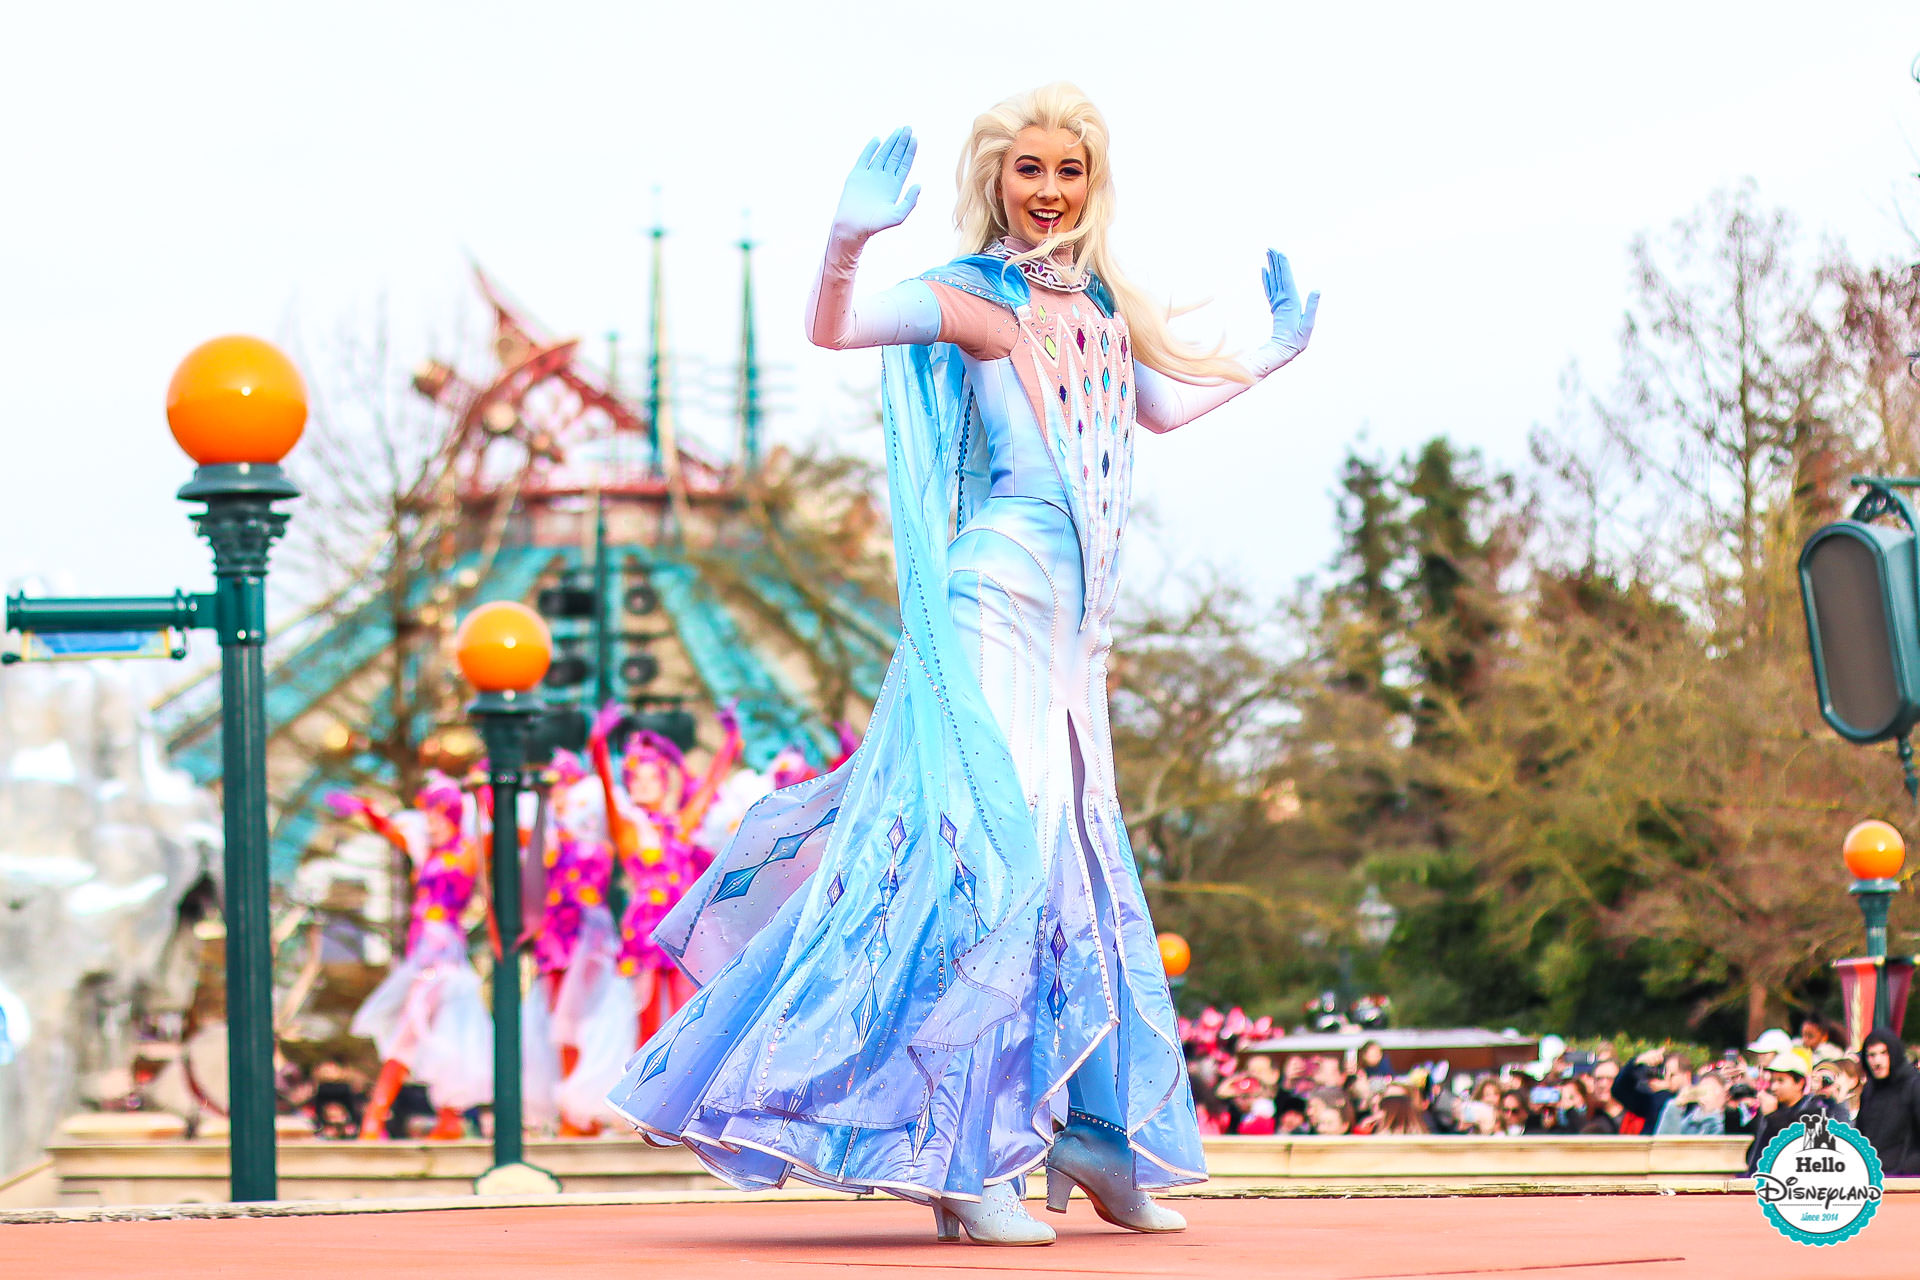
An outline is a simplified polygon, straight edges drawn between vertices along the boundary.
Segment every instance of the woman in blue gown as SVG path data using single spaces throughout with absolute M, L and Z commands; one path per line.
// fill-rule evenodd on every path
M 1115 791 L 1105 691 L 1118 558 L 1131 492 L 1134 425 L 1170 431 L 1231 398 L 1305 349 L 1318 295 L 1300 303 L 1285 258 L 1270 252 L 1265 275 L 1274 329 L 1244 360 L 1193 350 L 1168 334 L 1165 315 L 1124 280 L 1105 247 L 1114 201 L 1104 120 L 1077 89 L 1056 84 L 1012 99 L 978 118 L 961 163 L 959 221 L 968 256 L 871 298 L 852 298 L 858 254 L 868 237 L 905 220 L 919 193 L 903 189 L 916 145 L 907 129 L 869 144 L 846 184 L 808 316 L 811 340 L 835 348 L 880 346 L 902 636 L 860 749 L 837 771 L 767 796 L 745 816 L 732 843 L 656 935 L 701 989 L 635 1056 L 609 1101 L 651 1140 L 686 1144 L 716 1175 L 746 1189 L 797 1179 L 848 1191 L 882 1190 L 933 1205 L 940 1239 L 1044 1245 L 1054 1234 L 1019 1205 L 1023 1175 L 1045 1163 L 1051 1209 L 1079 1184 L 1103 1219 L 1139 1231 L 1179 1231 L 1185 1222 L 1146 1193 L 1206 1177 L 1167 984 Z

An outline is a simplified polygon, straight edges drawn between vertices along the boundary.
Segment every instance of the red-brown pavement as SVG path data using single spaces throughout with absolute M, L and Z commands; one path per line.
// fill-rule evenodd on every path
M 10 1280 L 176 1277 L 435 1277 L 442 1280 L 561 1275 L 569 1280 L 669 1276 L 692 1280 L 807 1280 L 811 1277 L 1041 1275 L 1341 1278 L 1498 1276 L 1506 1279 L 1619 1277 L 1780 1278 L 1820 1272 L 1859 1280 L 1920 1277 L 1920 1196 L 1889 1196 L 1860 1237 L 1835 1246 L 1808 1248 L 1780 1238 L 1746 1195 L 1527 1196 L 1410 1199 L 1189 1199 L 1179 1204 L 1192 1223 L 1186 1234 L 1145 1238 L 1107 1228 L 1078 1200 L 1067 1217 L 1044 1215 L 1061 1230 L 1057 1244 L 1035 1250 L 935 1244 L 928 1211 L 899 1202 L 804 1202 L 553 1207 L 266 1218 L 34 1224 L 0 1227 L 0 1275 Z

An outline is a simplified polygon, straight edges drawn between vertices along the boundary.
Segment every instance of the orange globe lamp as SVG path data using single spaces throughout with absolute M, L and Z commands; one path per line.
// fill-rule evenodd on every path
M 545 620 L 519 602 L 499 601 L 477 607 L 461 622 L 455 637 L 456 658 L 465 677 L 480 692 L 467 709 L 486 752 L 493 814 L 516 814 L 535 719 L 542 709 L 532 690 L 548 674 L 553 640 Z M 558 1192 L 559 1181 L 524 1161 L 521 1042 L 521 966 L 516 958 L 494 966 L 492 983 L 494 1111 L 493 1168 L 475 1182 L 483 1191 L 490 1187 L 531 1187 Z M 522 928 L 519 823 L 495 822 L 490 837 L 490 883 L 493 914 L 500 938 L 519 938 Z
M 533 610 L 518 602 L 500 601 L 483 605 L 471 612 L 461 624 L 456 636 L 456 658 L 465 678 L 482 693 L 520 693 L 530 690 L 544 678 L 552 657 L 552 637 L 546 622 Z
M 1844 859 L 1849 872 L 1858 880 L 1886 880 L 1897 879 L 1904 865 L 1905 849 L 1904 839 L 1896 828 L 1886 822 L 1875 819 L 1858 823 L 1846 835 L 1843 846 Z
M 1160 954 L 1166 974 L 1169 979 L 1181 978 L 1187 971 L 1191 961 L 1191 952 L 1188 942 L 1178 933 L 1164 932 L 1158 935 L 1157 940 Z
M 274 346 L 258 338 L 234 334 L 213 339 L 192 350 L 178 366 L 167 389 L 166 410 L 170 428 L 181 449 L 202 466 L 243 464 L 277 465 L 300 440 L 309 411 L 304 381 L 292 361 Z

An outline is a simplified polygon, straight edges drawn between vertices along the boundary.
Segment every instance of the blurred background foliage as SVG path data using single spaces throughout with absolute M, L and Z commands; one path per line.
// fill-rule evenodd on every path
M 1794 565 L 1805 534 L 1848 509 L 1854 472 L 1915 472 L 1920 389 L 1904 354 L 1920 346 L 1920 298 L 1914 267 L 1855 263 L 1837 246 L 1809 253 L 1789 219 L 1741 187 L 1630 250 L 1635 289 L 1622 324 L 1620 381 L 1598 390 L 1571 376 L 1562 420 L 1536 430 L 1528 467 L 1507 473 L 1458 442 L 1439 437 L 1399 458 L 1353 449 L 1336 481 L 1341 553 L 1324 576 L 1275 609 L 1247 599 L 1220 576 L 1140 596 L 1117 633 L 1113 723 L 1123 801 L 1158 923 L 1188 936 L 1195 955 L 1182 1003 L 1236 1003 L 1289 1020 L 1320 989 L 1387 993 L 1401 1025 L 1487 1025 L 1728 1044 L 1800 1007 L 1832 1003 L 1828 961 L 1857 947 L 1859 926 L 1837 853 L 1842 833 L 1863 816 L 1910 817 L 1893 752 L 1846 746 L 1817 719 Z M 1398 912 L 1383 946 L 1365 940 L 1356 908 L 1370 887 Z M 1895 906 L 1895 950 L 1917 942 L 1911 908 Z
M 1846 828 L 1868 815 L 1912 825 L 1893 750 L 1845 746 L 1817 717 L 1794 563 L 1807 533 L 1850 508 L 1852 474 L 1920 472 L 1920 385 L 1905 354 L 1920 348 L 1920 268 L 1854 262 L 1839 245 L 1811 246 L 1749 186 L 1722 193 L 1664 232 L 1634 241 L 1618 381 L 1595 388 L 1570 371 L 1559 420 L 1536 428 L 1525 464 L 1507 470 L 1445 436 L 1393 457 L 1356 443 L 1333 479 L 1339 552 L 1323 573 L 1279 602 L 1251 599 L 1228 567 L 1259 547 L 1232 548 L 1210 569 L 1135 586 L 1116 626 L 1109 680 L 1118 786 L 1155 921 L 1192 944 L 1182 1008 L 1236 1004 L 1291 1025 L 1322 990 L 1388 995 L 1398 1025 L 1485 1025 L 1573 1035 L 1730 1045 L 1802 1007 L 1837 1011 L 1828 962 L 1859 947 L 1859 923 L 1838 853 Z M 752 503 L 764 556 L 802 582 L 820 565 L 843 565 L 866 599 L 888 594 L 882 478 L 875 468 L 826 454 L 784 458 Z M 1912 906 L 1895 900 L 1893 947 L 1920 949 Z

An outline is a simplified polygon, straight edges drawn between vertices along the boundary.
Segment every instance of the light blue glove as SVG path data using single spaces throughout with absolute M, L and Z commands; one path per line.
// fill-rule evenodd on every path
M 1279 359 L 1274 367 L 1291 360 L 1307 347 L 1313 330 L 1320 294 L 1316 291 L 1308 295 L 1303 310 L 1288 259 L 1278 251 L 1269 249 L 1263 279 L 1273 323 L 1270 345 L 1278 348 Z
M 848 238 L 863 241 L 875 233 L 901 224 L 915 207 L 921 188 L 917 184 L 901 193 L 918 148 L 910 128 L 900 127 L 884 140 L 870 140 L 846 181 L 834 219 L 833 230 L 836 238 Z

